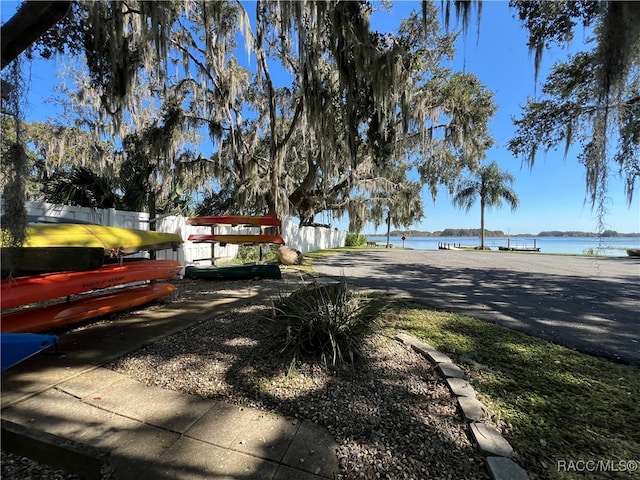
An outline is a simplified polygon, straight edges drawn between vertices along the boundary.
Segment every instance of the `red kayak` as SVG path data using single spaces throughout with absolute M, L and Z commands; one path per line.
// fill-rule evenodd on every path
M 67 296 L 88 292 L 92 290 L 101 289 L 135 282 L 151 280 L 169 279 L 178 275 L 182 267 L 179 262 L 171 260 L 143 260 L 128 263 L 107 265 L 93 271 L 53 273 L 2 280 L 0 284 L 0 306 L 2 310 Z
M 70 324 L 77 323 L 115 313 L 125 311 L 138 306 L 146 304 L 170 294 L 176 290 L 175 285 L 162 283 L 122 289 L 108 293 L 80 298 L 70 302 L 64 302 L 43 307 L 30 308 L 3 315 L 0 323 L 1 331 L 18 333 L 29 332 L 35 333 Z
M 240 215 L 222 215 L 220 216 L 206 216 L 191 218 L 187 221 L 188 224 L 193 225 L 207 226 L 218 225 L 230 225 L 234 226 L 238 225 L 247 226 L 260 226 L 281 227 L 281 220 L 277 217 L 273 215 L 256 216 Z
M 191 234 L 188 238 L 189 241 L 198 242 L 204 242 L 226 244 L 276 244 L 283 245 L 285 244 L 284 240 L 280 235 L 266 234 L 257 235 L 243 234 Z

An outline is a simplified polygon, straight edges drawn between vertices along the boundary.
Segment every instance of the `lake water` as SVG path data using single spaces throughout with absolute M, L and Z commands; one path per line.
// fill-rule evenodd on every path
M 511 247 L 533 247 L 535 242 L 535 246 L 540 248 L 540 253 L 579 254 L 592 253 L 605 256 L 627 256 L 626 252 L 628 248 L 640 248 L 640 237 L 606 237 L 600 238 L 588 237 L 485 237 L 485 246 L 495 250 L 500 246 L 507 246 L 508 240 Z M 472 247 L 481 245 L 478 237 L 407 237 L 404 243 L 404 247 L 419 250 L 437 250 L 439 242 Z M 368 235 L 367 240 L 386 244 L 386 235 Z M 392 236 L 390 242 L 397 247 L 402 247 L 403 243 L 400 237 Z

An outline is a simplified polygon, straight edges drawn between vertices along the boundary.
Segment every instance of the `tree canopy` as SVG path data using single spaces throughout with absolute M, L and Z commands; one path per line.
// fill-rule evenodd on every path
M 89 122 L 77 127 L 120 145 L 136 145 L 123 138 L 150 139 L 145 133 L 163 126 L 163 115 L 173 106 L 180 111 L 181 129 L 191 135 L 205 127 L 213 147 L 210 155 L 188 155 L 188 145 L 176 135 L 162 145 L 156 143 L 154 161 L 180 162 L 177 168 L 154 169 L 155 176 L 180 175 L 190 169 L 189 179 L 183 183 L 195 189 L 214 180 L 234 196 L 233 208 L 298 215 L 304 223 L 321 211 L 352 215 L 354 227 L 366 220 L 380 221 L 380 189 L 398 190 L 407 181 L 392 173 L 398 168 L 417 171 L 434 196 L 441 184 L 451 189 L 464 168 L 476 169 L 492 141 L 486 126 L 495 108 L 491 96 L 474 76 L 443 69 L 441 61 L 453 54 L 453 36 L 441 32 L 433 3 L 423 0 L 421 12 L 405 20 L 397 33 L 376 32 L 369 23 L 375 5 L 368 2 L 291 2 L 258 0 L 250 13 L 239 1 L 77 1 L 54 28 L 47 31 L 29 55 L 39 54 L 48 58 L 58 53 L 85 61 L 89 78 L 76 84 L 75 101 L 94 109 Z M 543 87 L 541 99 L 531 99 L 517 123 L 518 133 L 510 144 L 511 151 L 532 165 L 539 150 L 580 144 L 590 200 L 602 210 L 606 198 L 608 174 L 616 167 L 625 177 L 629 202 L 640 174 L 640 67 L 640 6 L 637 2 L 587 1 L 534 2 L 512 0 L 510 4 L 530 33 L 529 47 L 535 54 L 536 73 L 544 50 L 554 43 L 570 42 L 578 26 L 593 32 L 593 48 L 556 65 Z M 24 183 L 25 167 L 16 162 L 13 169 L 6 169 L 3 182 L 6 198 L 16 198 L 29 187 Z M 444 3 L 446 22 L 452 5 L 467 27 L 474 4 L 480 18 L 482 1 Z M 28 159 L 29 151 L 7 145 L 3 152 L 15 159 Z M 79 112 L 80 124 L 88 116 Z M 107 168 L 115 162 L 101 162 Z
M 578 53 L 555 65 L 543 86 L 541 98 L 529 100 L 520 119 L 514 120 L 517 127 L 516 137 L 509 143 L 509 149 L 532 165 L 539 150 L 546 150 L 564 144 L 565 154 L 573 143 L 579 144 L 581 150 L 578 159 L 585 166 L 587 192 L 592 204 L 601 210 L 607 191 L 607 179 L 615 165 L 625 179 L 625 189 L 628 201 L 632 200 L 635 186 L 640 176 L 640 5 L 635 2 L 512 2 L 530 31 L 530 47 L 535 50 L 538 59 L 544 46 L 553 41 L 570 41 L 577 21 L 594 30 L 593 50 Z
M 545 1 L 510 0 L 510 4 L 529 33 L 528 47 L 534 55 L 535 80 L 538 76 L 540 63 L 545 50 L 556 44 L 565 44 L 572 41 L 577 26 L 593 34 L 587 43 L 592 49 L 569 57 L 567 61 L 556 64 L 543 86 L 541 98 L 529 99 L 521 118 L 515 120 L 516 135 L 509 143 L 509 150 L 532 166 L 539 151 L 564 146 L 565 156 L 572 144 L 578 144 L 581 150 L 578 159 L 586 168 L 586 194 L 597 211 L 602 230 L 606 207 L 609 176 L 616 168 L 625 179 L 625 190 L 630 204 L 640 175 L 640 3 L 631 1 L 575 0 Z M 465 32 L 470 22 L 472 8 L 477 8 L 479 26 L 482 1 L 471 2 L 455 1 L 445 4 L 447 25 L 450 14 L 451 4 L 455 5 L 456 15 L 463 20 Z
M 407 181 L 407 172 L 415 168 L 435 196 L 439 184 L 451 187 L 465 168 L 475 169 L 492 141 L 486 126 L 495 109 L 492 96 L 473 75 L 452 72 L 441 66 L 453 53 L 454 36 L 442 32 L 432 3 L 403 21 L 398 33 L 378 32 L 371 28 L 372 5 L 367 2 L 312 2 L 256 1 L 254 12 L 245 11 L 245 4 L 235 1 L 74 1 L 70 13 L 52 34 L 44 36 L 38 47 L 45 57 L 57 52 L 83 56 L 90 77 L 76 83 L 75 104 L 94 108 L 94 113 L 78 112 L 77 120 L 90 117 L 90 131 L 116 139 L 130 162 L 137 158 L 157 165 L 167 162 L 165 167 L 146 173 L 160 181 L 178 177 L 187 166 L 191 167 L 190 181 L 182 183 L 195 188 L 214 179 L 219 187 L 233 191 L 236 209 L 298 215 L 304 224 L 323 211 L 338 216 L 348 212 L 354 228 L 369 220 L 382 221 L 380 202 L 390 202 L 394 191 L 419 197 L 421 190 Z M 164 132 L 168 111 L 174 111 L 182 132 L 207 132 L 213 151 L 206 155 L 181 156 L 179 149 L 187 147 L 178 134 Z
M 484 250 L 485 228 L 485 208 L 500 207 L 503 200 L 507 202 L 514 211 L 519 206 L 519 199 L 515 191 L 511 188 L 511 184 L 514 182 L 515 178 L 512 174 L 500 170 L 499 165 L 495 161 L 479 168 L 476 174 L 472 178 L 464 179 L 458 185 L 453 200 L 453 204 L 468 211 L 475 203 L 479 197 L 480 203 L 481 225 L 480 231 L 481 233 L 481 243 L 480 248 Z

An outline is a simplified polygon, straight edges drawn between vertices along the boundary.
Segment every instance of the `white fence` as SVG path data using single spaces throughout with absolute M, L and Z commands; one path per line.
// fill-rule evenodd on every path
M 156 230 L 160 232 L 177 233 L 184 241 L 177 251 L 165 250 L 157 252 L 157 258 L 178 260 L 182 265 L 197 263 L 210 264 L 212 257 L 219 259 L 236 257 L 239 246 L 228 244 L 223 248 L 218 244 L 195 243 L 187 240 L 189 235 L 195 233 L 211 233 L 210 227 L 186 225 L 187 218 L 182 216 L 167 216 L 157 220 Z M 35 219 L 39 217 L 46 221 L 46 216 L 110 226 L 145 230 L 149 230 L 149 213 L 133 212 L 111 209 L 100 209 L 43 203 L 30 201 L 26 203 L 27 215 Z M 304 253 L 317 250 L 345 246 L 346 231 L 322 227 L 298 227 L 291 219 L 284 219 L 282 225 L 282 235 L 287 245 Z M 228 227 L 216 227 L 216 233 L 255 233 L 255 229 L 251 230 Z M 3 204 L 0 200 L 0 211 Z

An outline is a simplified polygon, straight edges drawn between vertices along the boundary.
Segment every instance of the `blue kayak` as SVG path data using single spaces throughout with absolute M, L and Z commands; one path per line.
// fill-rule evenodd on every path
M 0 342 L 1 372 L 15 365 L 58 342 L 58 336 L 27 333 L 0 333 Z

